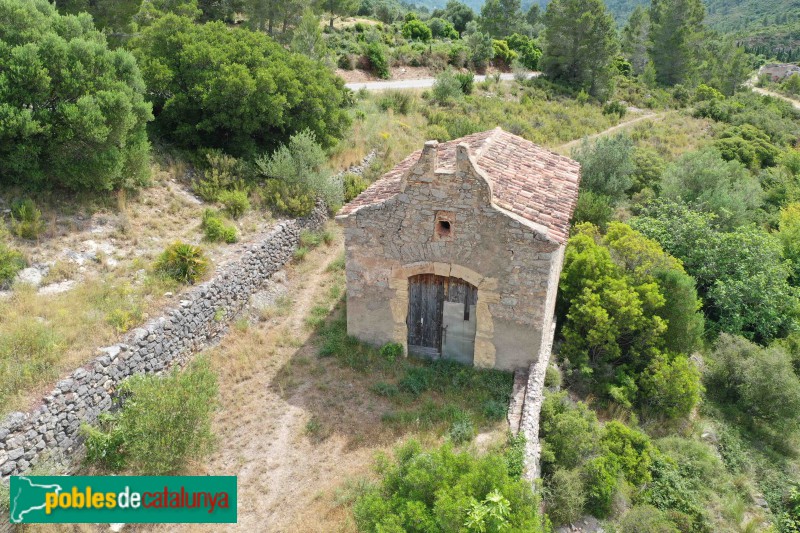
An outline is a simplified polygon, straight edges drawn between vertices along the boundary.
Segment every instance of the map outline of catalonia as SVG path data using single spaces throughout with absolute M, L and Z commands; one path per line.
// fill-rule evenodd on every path
M 44 509 L 46 505 L 46 501 L 43 498 L 43 503 L 37 506 L 31 507 L 21 511 L 17 511 L 18 500 L 23 491 L 23 486 L 20 486 L 18 491 L 12 502 L 10 513 L 9 512 L 11 523 L 18 523 L 22 522 L 24 515 L 32 511 Z M 31 488 L 39 488 L 51 490 L 55 490 L 56 494 L 60 494 L 64 489 L 58 484 L 43 485 L 33 483 L 27 476 L 19 476 L 18 480 L 27 482 Z

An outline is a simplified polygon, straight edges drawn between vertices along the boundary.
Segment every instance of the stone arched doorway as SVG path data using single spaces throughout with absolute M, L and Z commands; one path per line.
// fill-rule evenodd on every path
M 419 274 L 408 277 L 408 312 L 406 320 L 407 332 L 407 344 L 409 352 L 430 357 L 441 357 L 472 365 L 474 361 L 477 318 L 476 308 L 478 297 L 478 288 L 461 278 L 432 274 Z

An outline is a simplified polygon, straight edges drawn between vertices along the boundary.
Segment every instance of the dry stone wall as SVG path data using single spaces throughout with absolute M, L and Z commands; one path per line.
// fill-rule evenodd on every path
M 251 294 L 259 290 L 270 276 L 282 268 L 294 255 L 302 229 L 317 229 L 327 218 L 325 207 L 320 205 L 307 219 L 280 222 L 257 243 L 246 249 L 240 258 L 220 268 L 212 279 L 195 287 L 183 294 L 179 305 L 160 317 L 133 331 L 119 343 L 99 350 L 102 354 L 57 383 L 54 389 L 29 411 L 10 413 L 0 424 L 0 473 L 3 479 L 25 473 L 45 456 L 68 457 L 81 445 L 80 427 L 83 422 L 93 423 L 99 415 L 112 407 L 113 395 L 122 381 L 135 374 L 156 373 L 185 362 L 195 353 L 216 340 L 225 332 L 230 321 L 247 303 Z

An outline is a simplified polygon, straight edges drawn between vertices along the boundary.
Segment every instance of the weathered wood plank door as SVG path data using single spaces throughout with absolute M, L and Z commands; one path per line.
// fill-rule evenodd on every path
M 463 280 L 428 274 L 409 277 L 409 306 L 407 318 L 409 352 L 430 357 L 443 357 L 472 365 L 474 357 L 474 343 L 476 328 L 475 308 L 477 300 L 477 289 Z
M 442 314 L 444 290 L 444 277 L 428 274 L 422 274 L 409 278 L 409 309 L 407 318 L 408 334 L 408 347 L 410 352 L 422 355 L 438 356 L 441 352 Z

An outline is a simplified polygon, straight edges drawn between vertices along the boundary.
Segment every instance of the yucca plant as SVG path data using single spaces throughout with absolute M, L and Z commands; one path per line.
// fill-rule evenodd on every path
M 167 248 L 162 253 L 156 263 L 155 267 L 156 271 L 160 272 L 173 279 L 180 282 L 192 284 L 206 272 L 208 267 L 208 262 L 202 248 L 187 243 L 179 242 L 175 242 Z

